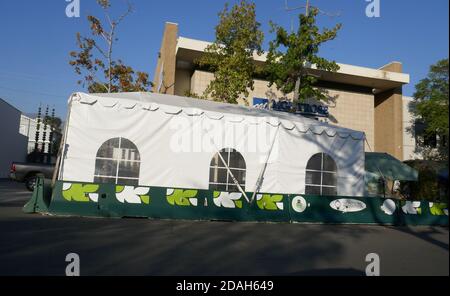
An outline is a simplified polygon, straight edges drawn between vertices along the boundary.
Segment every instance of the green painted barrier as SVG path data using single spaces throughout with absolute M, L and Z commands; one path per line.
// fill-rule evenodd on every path
M 392 200 L 375 197 L 354 197 L 332 196 L 308 196 L 299 195 L 291 197 L 291 206 L 293 210 L 291 213 L 292 220 L 298 222 L 344 223 L 371 224 L 380 224 L 395 225 L 400 223 L 399 214 L 397 202 Z
M 234 193 L 192 189 L 139 186 L 126 186 L 111 184 L 99 184 L 57 181 L 50 198 L 49 190 L 40 179 L 37 187 L 30 202 L 24 207 L 24 212 L 47 212 L 58 215 L 68 215 L 106 217 L 140 217 L 164 219 L 217 220 L 316 223 L 340 223 L 402 225 L 448 225 L 448 208 L 446 203 L 431 203 L 424 201 L 410 201 L 406 202 L 377 197 L 312 196 L 308 195 L 290 195 L 263 193 L 255 195 L 255 199 L 249 204 L 241 192 Z M 247 196 L 252 197 L 252 193 L 248 191 Z
M 37 178 L 32 197 L 25 205 L 22 210 L 26 213 L 45 212 L 49 212 L 49 207 L 51 199 L 51 193 L 52 193 L 50 184 L 50 180 L 42 178 Z
M 401 224 L 406 225 L 439 225 L 448 226 L 448 207 L 447 203 L 434 203 L 426 201 L 401 201 L 399 205 L 402 211 L 401 220 L 402 218 Z

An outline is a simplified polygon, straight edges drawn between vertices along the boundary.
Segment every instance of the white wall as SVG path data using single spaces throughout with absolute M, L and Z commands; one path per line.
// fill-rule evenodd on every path
M 413 98 L 411 97 L 403 96 L 403 153 L 403 160 L 418 159 L 422 159 L 421 155 L 415 152 L 416 141 L 413 135 L 408 131 L 413 125 L 413 118 L 414 120 L 413 114 L 409 110 L 409 105 Z
M 9 171 L 12 162 L 22 162 L 26 160 L 27 148 L 27 138 L 19 133 L 21 112 L 2 99 L 0 99 L 0 125 L 2 128 L 2 139 L 4 140 L 0 145 L 0 178 L 5 178 L 9 177 Z
M 20 121 L 20 133 L 28 138 L 28 145 L 27 152 L 30 153 L 34 150 L 36 140 L 37 120 L 26 116 L 22 114 Z M 39 136 L 38 143 L 44 147 L 44 152 L 47 153 L 49 148 L 50 126 L 47 125 L 45 132 L 46 132 L 46 139 L 44 142 L 44 124 L 41 122 L 39 130 Z

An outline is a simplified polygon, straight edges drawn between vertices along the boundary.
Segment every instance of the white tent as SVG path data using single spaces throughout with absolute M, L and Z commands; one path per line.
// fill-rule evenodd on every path
M 183 97 L 150 93 L 93 94 L 75 93 L 70 98 L 66 129 L 64 154 L 59 173 L 58 180 L 88 182 L 106 182 L 175 188 L 216 189 L 234 191 L 235 179 L 246 192 L 259 192 L 293 194 L 335 194 L 343 196 L 362 196 L 364 192 L 364 133 L 322 123 L 296 114 L 264 110 Z M 221 158 L 216 154 L 222 150 Z

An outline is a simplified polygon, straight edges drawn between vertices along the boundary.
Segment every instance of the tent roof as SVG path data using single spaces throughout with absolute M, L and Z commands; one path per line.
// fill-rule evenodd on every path
M 379 176 L 383 175 L 383 176 L 392 180 L 409 181 L 418 181 L 418 172 L 414 169 L 389 154 L 385 153 L 371 152 L 365 152 L 365 169 L 366 171 Z
M 350 136 L 354 139 L 364 139 L 364 133 L 362 132 L 340 127 L 308 118 L 304 116 L 285 112 L 253 108 L 244 106 L 186 97 L 146 92 L 112 93 L 103 93 L 89 94 L 77 92 L 71 96 L 70 101 L 78 101 L 85 104 L 93 105 L 97 103 L 106 108 L 111 108 L 142 109 L 152 111 L 160 109 L 169 114 L 179 114 L 183 112 L 189 115 L 200 115 L 205 114 L 208 118 L 220 120 L 225 117 L 227 119 L 234 122 L 249 121 L 253 123 L 257 123 L 263 121 L 275 126 L 281 125 L 287 129 L 292 129 L 296 128 L 302 132 L 310 131 L 316 134 L 321 134 L 324 132 L 329 136 L 334 136 L 337 134 L 342 137 L 346 137 Z

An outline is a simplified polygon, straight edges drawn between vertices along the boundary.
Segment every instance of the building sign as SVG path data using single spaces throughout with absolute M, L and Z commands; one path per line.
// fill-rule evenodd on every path
M 329 113 L 328 111 L 328 107 L 326 106 L 316 104 L 298 103 L 296 107 L 292 102 L 285 100 L 275 101 L 269 102 L 269 100 L 265 98 L 253 98 L 253 108 L 272 110 L 284 112 L 292 112 L 291 110 L 296 109 L 295 114 L 298 114 L 307 116 L 322 117 L 328 117 Z
M 328 117 L 329 113 L 328 110 L 328 106 L 319 105 L 313 104 L 299 103 L 298 106 L 297 111 L 298 109 L 297 113 L 304 115 L 310 115 L 320 117 Z
M 269 109 L 269 100 L 265 98 L 253 98 L 253 107 L 259 109 Z

